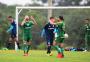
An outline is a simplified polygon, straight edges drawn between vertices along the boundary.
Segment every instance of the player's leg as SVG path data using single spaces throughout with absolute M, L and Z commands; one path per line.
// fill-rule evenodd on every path
M 64 52 L 64 48 L 62 47 L 64 47 L 64 43 L 62 42 L 64 42 L 64 38 L 61 38 L 57 41 L 59 41 L 58 46 L 59 44 L 59 51 L 57 57 L 58 58 L 63 58 L 64 57 L 64 53 L 62 52 Z
M 28 41 L 30 42 L 27 42 L 27 49 L 26 53 L 28 54 L 29 50 L 30 50 L 32 41 Z
M 16 33 L 12 33 L 11 37 L 12 37 L 14 45 L 15 45 L 15 50 L 18 51 L 16 50 L 20 49 L 19 43 L 17 38 Z
M 47 44 L 47 55 L 49 56 L 53 55 L 51 53 L 51 47 L 53 43 L 53 39 L 47 36 L 46 38 Z
M 20 44 L 18 40 L 17 41 L 17 37 L 15 37 L 15 41 L 17 44 L 19 50 L 20 48 Z
M 58 38 L 54 40 L 53 45 L 54 47 L 57 51 L 59 54 L 61 51 L 61 50 L 58 44 L 57 45 L 58 42 L 56 41 L 60 40 Z
M 50 54 L 51 52 L 51 46 L 50 41 L 47 41 L 47 54 Z
M 59 36 L 53 43 L 54 46 L 58 53 L 57 58 L 62 58 L 62 54 L 61 51 L 62 53 L 62 48 L 60 47 L 61 43 L 59 42 L 60 40 Z M 57 44 L 56 45 L 56 43 L 57 43 Z
M 12 49 L 12 38 L 11 37 L 9 38 L 8 47 L 10 49 Z
M 90 45 L 89 47 L 90 43 L 90 35 L 88 35 L 87 38 L 87 51 L 89 51 L 90 49 Z
M 50 41 L 50 54 L 48 55 L 52 56 L 53 55 L 51 49 L 53 45 L 54 38 L 51 38 Z
M 27 36 L 24 36 L 23 47 L 24 52 L 24 56 L 26 56 L 27 48 Z
M 62 38 L 61 41 L 60 45 L 62 57 L 64 57 L 64 45 L 63 41 L 64 43 L 64 38 Z
M 29 36 L 26 36 L 26 40 L 27 40 L 25 47 L 25 55 L 28 56 L 28 53 L 31 47 L 32 36 L 31 35 L 27 35 Z
M 18 49 L 20 49 L 20 45 L 18 39 L 17 41 L 17 37 L 13 37 L 14 43 L 17 43 L 14 45 L 16 45 Z
M 28 37 L 27 49 L 27 53 L 28 53 L 31 47 L 32 41 L 32 37 L 31 32 Z
M 61 58 L 65 57 L 64 56 L 64 52 L 63 54 L 64 50 L 64 47 L 63 49 L 64 45 L 64 38 L 65 40 L 64 36 L 64 32 L 61 32 L 61 34 L 58 41 L 59 41 L 59 46 L 61 50 L 60 54 L 62 55 Z

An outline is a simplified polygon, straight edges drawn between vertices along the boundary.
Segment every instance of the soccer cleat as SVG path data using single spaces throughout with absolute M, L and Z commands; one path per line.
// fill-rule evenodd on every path
M 54 53 L 50 53 L 49 56 L 52 56 L 53 54 Z
M 52 56 L 54 54 L 50 53 L 47 53 L 46 56 Z
M 62 53 L 58 53 L 57 58 L 64 58 L 64 54 L 63 56 Z
M 28 53 L 26 53 L 22 56 L 28 56 Z

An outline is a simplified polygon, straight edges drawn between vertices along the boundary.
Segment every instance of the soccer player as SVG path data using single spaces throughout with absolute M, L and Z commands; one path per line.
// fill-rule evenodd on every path
M 89 45 L 90 39 L 90 24 L 89 19 L 85 19 L 85 26 L 84 24 L 85 32 L 85 51 L 88 51 L 89 49 L 89 47 L 90 43 Z
M 56 29 L 54 31 L 55 35 L 55 39 L 53 43 L 54 46 L 58 53 L 57 58 L 63 58 L 64 56 L 63 52 L 64 50 L 63 45 L 64 47 L 64 39 L 65 29 L 65 25 L 64 21 L 63 16 L 59 16 L 58 21 L 58 22 L 53 23 L 56 25 Z
M 44 29 L 45 34 L 45 38 L 47 42 L 47 55 L 51 56 L 52 55 L 51 50 L 51 46 L 53 45 L 54 37 L 54 33 L 55 25 L 53 24 L 55 20 L 54 17 L 50 17 L 49 23 L 48 23 L 45 25 L 43 31 Z
M 10 32 L 11 38 L 10 36 L 9 42 L 12 43 L 16 43 L 16 44 L 20 50 L 20 48 L 19 43 L 17 39 L 17 34 L 16 29 L 16 25 L 15 21 L 12 16 L 8 16 L 8 20 L 9 20 L 11 24 L 9 30 L 8 28 L 7 32 Z
M 34 16 L 30 16 L 30 18 L 27 14 L 21 24 L 22 28 L 23 26 L 23 30 L 24 42 L 24 56 L 28 56 L 28 53 L 31 46 L 32 38 L 31 29 L 34 24 L 37 24 L 34 18 L 32 17 Z

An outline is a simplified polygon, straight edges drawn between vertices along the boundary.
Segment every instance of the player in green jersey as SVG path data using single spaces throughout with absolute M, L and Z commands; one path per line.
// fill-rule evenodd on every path
M 64 21 L 63 16 L 59 16 L 58 20 L 59 21 L 54 23 L 56 26 L 56 28 L 54 32 L 55 34 L 55 42 L 54 40 L 53 44 L 58 52 L 57 58 L 63 58 L 64 56 L 63 52 L 64 50 L 63 46 L 64 46 L 63 42 L 64 44 L 64 39 L 65 29 L 65 25 Z
M 28 53 L 31 46 L 32 38 L 31 29 L 34 24 L 37 24 L 34 18 L 32 17 L 34 16 L 30 16 L 30 17 L 26 15 L 24 19 L 21 24 L 22 28 L 23 26 L 23 31 L 24 43 L 24 56 L 28 56 Z
M 85 28 L 85 51 L 89 50 L 90 45 L 89 47 L 90 43 L 90 24 L 89 19 L 85 19 L 84 22 L 85 20 L 84 30 Z

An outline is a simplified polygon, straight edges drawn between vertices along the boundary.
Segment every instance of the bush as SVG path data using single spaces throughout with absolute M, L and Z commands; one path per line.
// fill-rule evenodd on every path
M 36 47 L 40 50 L 42 50 L 46 49 L 46 43 L 44 42 L 42 43 Z

